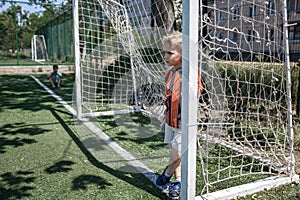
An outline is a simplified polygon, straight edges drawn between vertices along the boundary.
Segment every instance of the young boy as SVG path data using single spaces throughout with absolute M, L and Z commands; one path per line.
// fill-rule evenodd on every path
M 60 87 L 61 85 L 62 73 L 58 71 L 58 65 L 53 65 L 53 72 L 52 72 L 46 77 L 50 79 L 51 84 L 53 88 Z
M 156 181 L 156 185 L 164 185 L 170 182 L 172 175 L 175 174 L 175 180 L 170 184 L 169 191 L 169 195 L 172 197 L 180 197 L 181 181 L 181 165 L 180 167 L 181 159 L 181 87 L 182 65 L 182 34 L 179 32 L 175 32 L 165 37 L 163 42 L 164 58 L 168 66 L 172 67 L 167 73 L 165 78 L 166 84 L 166 113 L 165 130 L 164 143 L 170 144 L 170 162 L 161 175 L 159 175 Z M 198 87 L 202 90 L 202 86 L 199 79 L 198 81 Z

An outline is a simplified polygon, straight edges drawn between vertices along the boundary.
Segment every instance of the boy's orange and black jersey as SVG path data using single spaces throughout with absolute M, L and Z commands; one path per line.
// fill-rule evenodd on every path
M 166 123 L 172 127 L 175 128 L 179 128 L 181 125 L 181 84 L 182 68 L 176 69 L 172 68 L 172 69 L 168 71 L 165 78 L 166 86 Z M 198 75 L 198 85 L 200 93 L 202 93 L 203 89 L 200 79 L 200 72 Z

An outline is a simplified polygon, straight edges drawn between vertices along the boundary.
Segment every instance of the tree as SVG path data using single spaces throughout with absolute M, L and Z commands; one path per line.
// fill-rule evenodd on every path
M 167 33 L 168 33 L 173 30 L 181 30 L 181 26 L 182 22 L 181 17 L 182 19 L 182 0 L 151 0 L 153 1 L 152 6 L 152 13 L 154 17 L 156 25 L 165 29 Z
M 21 12 L 21 7 L 19 6 L 12 5 L 10 8 L 0 14 L 1 26 L 1 32 L 0 34 L 4 36 L 0 38 L 2 38 L 0 41 L 1 49 L 4 50 L 8 51 L 9 50 L 15 51 L 16 49 L 16 43 L 15 43 L 11 41 L 16 41 L 16 36 L 19 37 L 21 36 L 20 28 L 16 14 Z
M 35 32 L 41 27 L 48 23 L 61 14 L 71 6 L 72 1 L 70 1 L 65 5 L 57 7 L 52 3 L 57 3 L 57 0 L 31 0 L 30 3 L 39 5 L 45 9 L 45 11 L 37 13 L 30 13 L 27 11 L 23 11 L 21 6 L 12 4 L 8 9 L 0 13 L 0 50 L 8 51 L 9 50 L 16 51 L 16 37 L 18 37 L 18 46 L 22 49 L 31 47 L 31 39 Z M 11 3 L 3 1 L 2 4 Z

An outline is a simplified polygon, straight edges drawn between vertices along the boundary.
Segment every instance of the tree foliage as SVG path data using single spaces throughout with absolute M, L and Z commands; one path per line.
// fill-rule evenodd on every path
M 9 8 L 1 12 L 0 13 L 0 50 L 7 51 L 15 51 L 18 45 L 19 50 L 27 49 L 31 47 L 31 39 L 35 32 L 41 27 L 48 23 L 61 14 L 71 6 L 71 1 L 61 6 L 57 7 L 54 3 L 58 3 L 58 0 L 30 0 L 31 5 L 40 6 L 44 11 L 36 13 L 31 13 L 27 11 L 22 9 L 22 4 L 17 5 L 3 0 L 1 5 L 10 4 Z

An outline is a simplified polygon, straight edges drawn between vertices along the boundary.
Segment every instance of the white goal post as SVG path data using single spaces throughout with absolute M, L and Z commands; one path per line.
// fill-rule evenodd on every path
M 39 62 L 40 61 L 47 61 L 48 59 L 48 55 L 46 45 L 45 39 L 43 35 L 34 35 L 31 40 L 31 48 L 32 60 Z
M 176 30 L 183 32 L 182 115 L 182 129 L 183 133 L 182 150 L 182 199 L 227 199 L 248 194 L 297 180 L 294 167 L 295 162 L 293 146 L 294 140 L 292 117 L 291 86 L 291 75 L 289 55 L 287 9 L 286 0 L 194 0 L 188 1 L 174 0 L 73 0 L 74 22 L 76 82 L 76 100 L 77 114 L 79 118 L 94 117 L 105 115 L 117 115 L 134 112 L 141 112 L 159 119 L 163 124 L 165 107 L 165 75 L 168 70 L 161 47 L 164 36 Z M 196 94 L 198 70 L 200 74 L 204 91 L 200 96 Z

